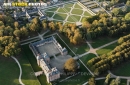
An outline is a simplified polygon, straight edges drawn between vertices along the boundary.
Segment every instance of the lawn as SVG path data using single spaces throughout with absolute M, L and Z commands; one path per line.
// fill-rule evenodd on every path
M 80 15 L 82 15 L 83 11 L 83 10 L 78 9 L 74 9 L 70 12 L 73 14 Z
M 94 39 L 90 42 L 93 48 L 96 48 L 108 43 L 113 41 L 117 39 L 115 38 L 103 37 L 101 38 Z
M 37 65 L 37 63 L 35 57 L 30 49 L 29 50 L 29 45 L 25 45 L 21 47 L 23 48 L 22 49 L 25 55 L 28 59 L 31 64 L 33 69 L 35 72 L 43 70 Z M 42 85 L 49 85 L 46 80 L 46 76 L 44 75 L 40 75 L 42 76 L 37 77 L 41 84 Z
M 57 84 L 58 85 L 81 85 L 86 82 L 88 81 L 88 80 L 91 76 L 91 75 L 85 67 L 79 62 L 80 66 L 80 68 L 79 72 L 81 72 L 81 73 L 77 75 L 66 80 L 62 82 Z
M 65 8 L 60 8 L 59 7 L 58 12 L 66 13 L 64 9 Z
M 103 54 L 106 54 L 112 51 L 112 50 L 119 44 L 116 43 L 112 44 L 103 48 L 96 51 L 99 56 Z
M 96 80 L 96 85 L 104 85 L 104 83 L 105 79 L 100 79 L 102 80 Z
M 122 63 L 124 64 L 118 65 L 120 66 L 112 70 L 112 73 L 118 76 L 128 76 L 129 78 L 130 74 L 130 61 L 126 62 Z
M 74 6 L 74 8 L 78 8 L 81 9 L 83 8 L 76 3 Z
M 84 16 L 92 16 L 89 12 L 85 11 L 84 14 Z
M 67 21 L 74 22 L 78 22 L 80 20 L 80 16 L 72 15 L 70 15 L 67 20 Z
M 70 12 L 71 8 L 67 7 L 64 7 L 65 10 L 67 10 L 67 12 Z
M 19 68 L 16 62 L 11 58 L 6 58 L 2 56 L 0 56 L 0 74 L 1 72 L 0 77 L 0 84 L 3 85 L 16 85 L 20 84 L 18 80 L 19 76 Z
M 58 13 L 56 14 L 55 14 L 53 18 L 56 19 L 61 20 L 65 20 L 67 16 L 67 14 L 64 14 Z
M 54 8 L 47 9 L 46 11 L 55 11 L 59 8 L 58 7 L 54 7 Z
M 75 4 L 71 3 L 69 4 L 65 4 L 64 7 L 71 7 Z
M 86 65 L 89 60 L 95 57 L 96 57 L 96 55 L 91 53 L 88 54 L 80 58 L 84 63 Z
M 7 58 L 0 56 L 0 68 L 1 66 L 0 73 L 1 73 L 0 78 L 0 84 L 3 85 L 20 85 L 18 78 L 19 78 L 19 68 L 16 62 L 11 58 Z M 22 82 L 26 85 L 40 85 L 39 81 L 37 79 L 34 75 L 30 75 L 33 74 L 33 71 L 31 66 L 26 56 L 25 57 L 23 53 L 22 53 L 23 55 L 18 57 L 16 57 L 20 63 L 20 64 L 22 68 L 22 76 L 21 78 Z
M 47 16 L 52 17 L 54 13 L 52 12 L 46 12 Z
M 100 79 L 102 80 L 96 80 L 96 85 L 104 85 L 105 79 Z M 118 85 L 126 85 L 127 80 L 125 79 L 121 79 L 121 83 Z M 110 79 L 110 83 L 111 81 L 113 79 Z

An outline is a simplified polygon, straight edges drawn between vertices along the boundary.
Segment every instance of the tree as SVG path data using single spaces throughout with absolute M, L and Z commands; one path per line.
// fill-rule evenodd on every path
M 75 61 L 73 58 L 68 59 L 65 63 L 64 66 L 65 71 L 70 72 L 75 72 L 76 71 L 78 66 L 77 65 L 76 59 Z
M 21 31 L 21 35 L 24 36 L 28 36 L 28 30 L 24 27 L 23 27 L 19 30 Z
M 15 28 L 18 28 L 19 25 L 17 21 L 15 22 L 14 23 Z
M 120 12 L 120 8 L 113 8 L 112 12 L 116 17 Z
M 47 22 L 46 21 L 42 21 L 42 26 L 45 31 L 47 28 Z
M 88 84 L 91 85 L 96 85 L 95 82 L 95 78 L 93 77 L 89 79 Z
M 21 35 L 21 31 L 17 29 L 12 33 L 17 37 L 20 37 Z
M 120 78 L 118 76 L 115 80 L 115 84 L 118 85 L 120 84 Z
M 126 5 L 126 6 L 130 6 L 130 0 L 127 0 Z
M 130 21 L 130 13 L 127 13 L 125 16 L 125 21 L 126 19 L 129 23 Z
M 111 74 L 110 73 L 106 76 L 105 85 L 108 85 L 109 79 L 110 81 Z

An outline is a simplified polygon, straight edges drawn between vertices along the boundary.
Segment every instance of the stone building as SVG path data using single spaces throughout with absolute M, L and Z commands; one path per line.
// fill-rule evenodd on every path
M 61 46 L 56 40 L 54 37 L 50 37 L 50 38 L 45 39 L 37 42 L 31 43 L 29 46 L 36 58 L 38 66 L 40 66 L 44 72 L 46 76 L 48 82 L 50 82 L 60 78 L 60 73 L 56 67 L 52 67 L 52 69 L 50 65 L 51 59 L 50 61 L 50 56 L 48 56 L 48 54 L 46 52 L 42 53 L 39 52 L 38 47 L 44 45 L 48 44 L 49 43 L 54 43 L 61 53 L 61 55 L 67 55 L 68 52 L 66 48 L 64 47 L 63 49 Z

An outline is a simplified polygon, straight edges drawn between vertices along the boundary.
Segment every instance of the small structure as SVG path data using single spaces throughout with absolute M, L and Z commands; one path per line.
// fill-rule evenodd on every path
M 124 8 L 125 6 L 125 4 L 124 3 L 120 3 L 115 5 L 111 7 L 110 8 L 111 11 L 113 8 Z

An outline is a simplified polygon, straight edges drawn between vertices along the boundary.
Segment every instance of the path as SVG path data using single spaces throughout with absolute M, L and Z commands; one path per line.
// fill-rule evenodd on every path
M 46 33 L 50 31 L 51 30 L 47 30 L 47 31 L 41 34 L 38 33 L 38 36 L 34 37 L 21 41 L 21 45 L 30 44 L 28 43 L 34 42 L 40 39 L 43 39 L 43 37 Z
M 122 79 L 126 79 L 130 80 L 130 77 L 122 76 L 117 76 L 112 73 L 110 72 L 112 71 L 108 71 L 108 73 L 110 73 L 112 77 L 116 77 L 114 78 L 118 77 Z
M 105 47 L 110 45 L 118 41 L 119 40 L 114 40 L 116 41 L 113 41 L 104 45 L 101 46 L 95 49 L 96 50 L 98 50 Z
M 19 83 L 22 85 L 26 85 L 22 83 L 24 82 L 21 81 L 22 71 L 22 69 L 20 63 L 19 62 L 15 57 L 11 56 L 11 58 L 13 58 L 15 60 L 19 67 L 20 71 L 19 79 Z

